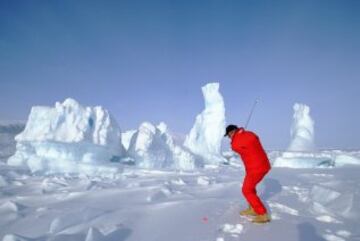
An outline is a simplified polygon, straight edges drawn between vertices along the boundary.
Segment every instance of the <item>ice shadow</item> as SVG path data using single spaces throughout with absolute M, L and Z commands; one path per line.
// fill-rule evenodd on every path
M 297 225 L 299 236 L 299 241 L 327 241 L 319 235 L 318 234 L 316 231 L 316 230 L 312 224 L 305 222 Z
M 282 191 L 282 187 L 279 181 L 275 179 L 271 178 L 265 178 L 263 182 L 264 188 L 264 190 L 262 194 L 261 193 L 261 198 L 265 201 L 269 200 L 271 198 Z

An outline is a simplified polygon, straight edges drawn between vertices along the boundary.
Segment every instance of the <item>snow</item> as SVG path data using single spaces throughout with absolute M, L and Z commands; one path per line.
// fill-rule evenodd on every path
M 26 241 L 29 240 L 20 236 L 11 234 L 8 234 L 4 236 L 2 240 L 3 241 Z
M 269 205 L 273 211 L 274 210 L 280 211 L 287 214 L 295 216 L 299 216 L 299 214 L 298 210 L 292 208 L 280 203 L 274 202 L 275 203 L 270 203 Z
M 325 234 L 322 236 L 326 239 L 324 240 L 331 241 L 344 241 L 346 240 L 342 238 L 333 234 Z
M 85 241 L 95 241 L 104 239 L 106 237 L 97 229 L 92 227 L 90 228 L 89 228 Z
M 288 151 L 315 151 L 314 134 L 314 122 L 310 115 L 310 107 L 304 104 L 299 103 L 295 103 L 293 107 L 294 111 L 293 117 L 293 121 L 290 132 L 291 138 L 291 142 L 288 148 Z
M 184 144 L 189 150 L 203 158 L 206 163 L 211 164 L 218 164 L 226 161 L 221 154 L 221 142 L 222 142 L 225 129 L 225 107 L 223 98 L 219 91 L 219 83 L 210 83 L 202 87 L 202 91 L 205 103 L 205 108 L 196 118 L 194 125 L 189 133 L 186 137 Z
M 221 165 L 214 169 L 198 169 L 194 171 L 180 172 L 173 170 L 148 170 L 128 165 L 123 171 L 121 176 L 110 177 L 94 176 L 76 176 L 61 174 L 46 176 L 33 175 L 23 169 L 2 164 L 0 170 L 0 174 L 8 180 L 8 185 L 0 189 L 0 240 L 96 240 L 100 241 L 117 240 L 136 241 L 140 240 L 155 241 L 195 241 L 202 240 L 206 241 L 221 240 L 226 241 L 245 240 L 252 241 L 266 237 L 268 241 L 283 240 L 301 241 L 306 240 L 356 240 L 359 234 L 356 220 L 360 219 L 359 166 L 315 169 L 296 169 L 274 168 L 259 186 L 258 192 L 269 208 L 272 220 L 269 224 L 261 225 L 252 224 L 248 218 L 241 217 L 238 212 L 248 205 L 242 196 L 240 187 L 245 173 L 241 167 L 230 165 Z M 313 208 L 314 204 L 321 205 L 324 210 Z M 17 186 L 13 182 L 22 182 L 23 186 Z M 349 194 L 353 201 L 348 203 Z M 207 179 L 206 183 L 198 182 Z
M 322 222 L 329 223 L 340 223 L 339 221 L 332 217 L 327 215 L 323 215 L 325 216 L 320 216 L 316 217 L 317 220 Z
M 222 229 L 224 233 L 237 234 L 241 234 L 243 230 L 243 225 L 241 224 L 234 224 L 236 225 L 228 224 L 224 224 L 223 228 Z
M 201 159 L 200 159 L 184 148 L 175 144 L 169 132 L 165 123 L 160 123 L 157 127 L 148 122 L 143 122 L 139 128 L 132 136 L 127 153 L 128 156 L 135 160 L 136 165 L 143 168 L 153 168 L 157 169 L 162 168 L 171 168 L 181 170 L 192 170 L 202 165 Z
M 208 177 L 204 176 L 200 176 L 199 178 L 198 176 L 197 182 L 200 186 L 201 185 L 205 186 L 210 185 L 211 181 Z
M 25 165 L 33 172 L 78 172 L 87 169 L 87 173 L 97 171 L 93 163 L 107 163 L 113 160 L 118 160 L 125 154 L 121 142 L 121 132 L 119 127 L 109 112 L 102 107 L 98 106 L 94 107 L 83 107 L 79 103 L 72 99 L 67 99 L 62 103 L 57 102 L 54 107 L 36 106 L 32 108 L 24 130 L 14 138 L 17 142 L 16 153 L 8 159 L 8 164 L 18 166 Z

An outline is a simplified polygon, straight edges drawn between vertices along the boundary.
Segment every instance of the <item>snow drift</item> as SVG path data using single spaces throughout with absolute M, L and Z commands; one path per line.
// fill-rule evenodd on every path
M 196 118 L 195 123 L 189 134 L 186 137 L 184 144 L 187 148 L 197 155 L 201 156 L 207 164 L 217 164 L 225 161 L 221 154 L 221 142 L 223 138 L 225 126 L 225 107 L 223 98 L 219 91 L 219 83 L 210 83 L 202 87 L 202 91 L 205 103 L 205 108 Z
M 42 171 L 49 172 L 76 172 L 82 170 L 90 170 L 92 164 L 106 163 L 120 159 L 124 154 L 124 150 L 121 143 L 121 132 L 119 127 L 116 122 L 107 110 L 100 106 L 92 107 L 83 107 L 79 103 L 72 99 L 67 99 L 62 103 L 57 102 L 54 107 L 35 106 L 32 109 L 25 127 L 25 130 L 15 137 L 17 144 L 17 149 L 15 154 L 8 159 L 8 164 L 17 166 L 22 165 L 28 166 L 32 172 Z

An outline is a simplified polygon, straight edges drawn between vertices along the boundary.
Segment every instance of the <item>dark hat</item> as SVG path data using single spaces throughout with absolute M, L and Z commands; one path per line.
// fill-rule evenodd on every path
M 224 137 L 228 135 L 231 131 L 239 129 L 239 127 L 235 125 L 231 124 L 227 126 L 226 129 Z

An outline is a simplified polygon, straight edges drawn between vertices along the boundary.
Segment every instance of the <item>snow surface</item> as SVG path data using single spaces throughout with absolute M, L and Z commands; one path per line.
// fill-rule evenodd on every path
M 111 178 L 95 176 L 61 174 L 44 176 L 33 175 L 24 169 L 1 164 L 0 169 L 0 176 L 7 180 L 7 184 L 0 188 L 0 240 L 12 240 L 63 241 L 67 240 L 128 241 L 212 241 L 217 240 L 227 241 L 244 240 L 251 241 L 260 240 L 266 237 L 267 241 L 289 240 L 300 241 L 359 240 L 360 234 L 357 221 L 360 217 L 360 186 L 359 166 L 315 169 L 300 169 L 274 168 L 259 186 L 258 191 L 269 209 L 272 219 L 270 223 L 263 225 L 252 224 L 248 219 L 240 216 L 239 211 L 248 205 L 241 194 L 240 188 L 244 175 L 242 167 L 230 165 L 221 165 L 213 169 L 202 169 L 186 172 L 141 169 L 134 166 L 125 167 L 121 175 Z
M 186 137 L 184 144 L 186 147 L 194 153 L 202 157 L 206 163 L 213 164 L 218 164 L 225 161 L 221 154 L 221 145 L 225 129 L 225 107 L 223 98 L 219 91 L 219 83 L 210 83 L 202 87 L 202 91 L 205 103 L 205 108 L 196 118 L 195 123 L 189 134 Z
M 49 107 L 37 106 L 32 108 L 27 122 L 24 131 L 15 137 L 17 144 L 17 152 L 8 160 L 8 164 L 16 166 L 26 165 L 33 172 L 77 172 L 86 170 L 86 172 L 99 171 L 95 169 L 91 170 L 93 163 L 105 163 L 111 160 L 119 160 L 124 154 L 124 150 L 121 143 L 121 132 L 116 122 L 107 110 L 100 106 L 92 107 L 83 107 L 79 103 L 72 99 L 67 99 L 62 103 L 57 102 L 54 107 Z

